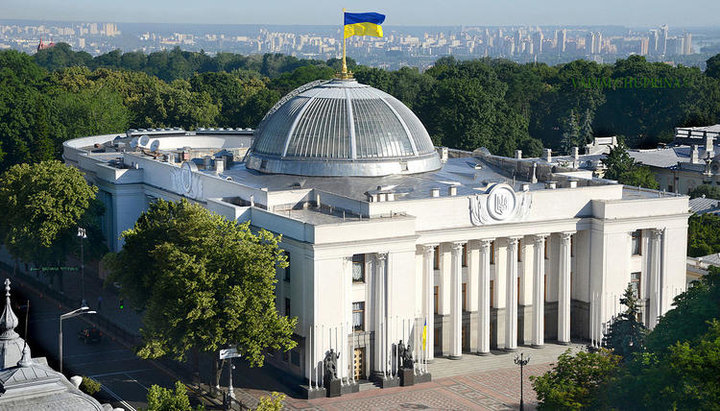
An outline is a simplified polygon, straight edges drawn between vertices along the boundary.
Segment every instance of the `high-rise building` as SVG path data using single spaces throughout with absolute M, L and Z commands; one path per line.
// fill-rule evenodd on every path
M 559 33 L 558 44 L 557 48 L 559 52 L 565 53 L 564 52 L 566 51 L 567 31 L 566 29 L 562 29 Z
M 649 43 L 648 50 L 649 48 L 649 53 L 654 55 L 656 54 L 660 54 L 658 53 L 659 45 L 659 33 L 657 29 L 652 29 L 650 30 L 649 31 Z
M 585 45 L 586 53 L 589 54 L 594 54 L 598 53 L 599 48 L 597 43 L 598 39 L 597 37 L 597 33 L 593 32 L 588 32 L 586 35 L 586 41 Z
M 543 50 L 543 43 L 544 39 L 542 31 L 538 31 L 533 34 L 533 44 L 534 54 L 542 54 Z
M 667 48 L 668 32 L 669 30 L 667 25 L 664 25 L 660 27 L 660 35 L 658 49 L 658 53 L 664 55 L 667 53 Z
M 683 53 L 684 55 L 688 55 L 693 54 L 692 43 L 692 34 L 690 33 L 686 33 L 684 39 L 684 48 Z

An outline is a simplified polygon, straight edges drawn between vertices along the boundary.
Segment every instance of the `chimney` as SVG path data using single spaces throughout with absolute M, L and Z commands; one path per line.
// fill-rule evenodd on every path
M 692 145 L 691 155 L 690 162 L 692 164 L 698 164 L 699 162 L 699 149 L 697 145 Z
M 544 148 L 546 149 L 543 149 L 542 159 L 546 161 L 547 162 L 551 162 L 552 160 L 552 150 L 548 148 Z
M 515 159 L 522 159 L 522 150 L 515 150 Z
M 448 160 L 448 156 L 449 156 L 447 147 L 441 147 L 441 155 L 440 155 L 442 164 L 443 163 L 446 163 Z
M 225 162 L 224 158 L 220 157 L 222 158 L 217 158 L 215 161 L 215 169 L 217 174 L 220 174 L 224 172 L 225 168 Z
M 711 136 L 713 135 L 708 135 L 708 131 L 704 131 L 703 134 L 704 134 L 705 144 L 705 156 L 708 157 L 714 157 L 714 137 Z
M 204 160 L 204 164 L 205 170 L 211 170 L 212 168 L 212 157 L 208 156 L 205 156 L 203 160 Z
M 448 195 L 451 196 L 455 196 L 457 193 L 457 187 L 453 185 L 448 187 Z
M 431 188 L 431 197 L 439 197 L 440 195 L 440 189 L 438 188 Z

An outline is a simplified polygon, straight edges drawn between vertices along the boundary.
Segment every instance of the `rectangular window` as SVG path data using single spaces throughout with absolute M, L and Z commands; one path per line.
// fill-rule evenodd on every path
M 462 312 L 467 311 L 467 285 L 468 284 L 464 283 L 462 285 Z
M 464 243 L 462 247 L 462 267 L 467 267 L 467 260 L 468 254 L 467 243 Z
M 284 351 L 282 354 L 282 358 L 284 362 L 288 362 L 289 360 L 289 351 Z
M 290 316 L 291 314 L 291 307 L 290 300 L 289 298 L 285 298 L 285 316 Z
M 365 302 L 353 302 L 352 305 L 353 313 L 352 311 L 353 325 L 353 331 L 364 331 L 365 307 Z
M 522 262 L 522 254 L 523 250 L 522 245 L 522 240 L 520 239 L 518 240 L 517 249 L 517 260 L 518 262 Z
M 674 189 L 673 185 L 668 185 L 668 187 L 667 191 L 669 192 L 673 192 L 673 187 Z
M 632 273 L 631 274 L 631 279 L 630 284 L 633 290 L 634 294 L 636 298 L 640 298 L 641 282 L 641 273 L 639 272 L 634 272 Z
M 492 241 L 490 247 L 490 264 L 495 264 L 495 241 Z
M 352 256 L 352 276 L 353 282 L 357 283 L 361 283 L 365 282 L 365 254 L 356 254 Z
M 494 296 L 494 280 L 491 280 L 490 283 L 490 305 L 491 307 L 495 307 Z
M 291 277 L 291 272 L 290 274 L 291 266 L 290 268 L 291 257 L 290 253 L 288 251 L 284 251 L 284 254 L 286 258 L 286 261 L 288 265 L 284 269 L 284 275 L 283 277 L 284 281 L 289 282 Z
M 439 300 L 439 288 L 438 286 L 434 286 L 434 311 L 433 311 L 436 315 L 438 312 Z
M 435 270 L 439 270 L 440 262 L 439 250 L 440 252 L 439 246 L 435 246 L 437 247 L 434 247 L 434 254 L 433 266 Z
M 642 230 L 637 230 L 632 233 L 632 255 L 642 255 Z
M 544 258 L 549 260 L 550 237 L 547 237 L 544 243 Z

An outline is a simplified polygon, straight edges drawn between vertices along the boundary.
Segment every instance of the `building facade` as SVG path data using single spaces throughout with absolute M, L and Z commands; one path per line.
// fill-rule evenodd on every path
M 64 143 L 64 161 L 84 171 L 89 181 L 98 186 L 107 211 L 104 227 L 111 249 L 121 248 L 120 233 L 129 228 L 154 199 L 178 200 L 184 197 L 234 221 L 245 221 L 283 236 L 281 244 L 288 256 L 289 268 L 277 271 L 277 306 L 280 313 L 298 317 L 296 349 L 275 355 L 274 364 L 308 380 L 311 388 L 322 384 L 322 360 L 330 349 L 339 352 L 338 375 L 347 384 L 373 377 L 384 381 L 397 373 L 397 347 L 402 340 L 416 359 L 416 373 L 424 373 L 423 363 L 440 355 L 454 358 L 529 345 L 541 348 L 549 340 L 567 344 L 572 339 L 601 341 L 604 324 L 622 310 L 618 300 L 629 283 L 636 289 L 643 306 L 644 321 L 652 328 L 676 295 L 685 289 L 688 197 L 635 188 L 592 177 L 592 172 L 552 165 L 537 159 L 498 157 L 480 149 L 471 153 L 434 148 L 421 122 L 401 102 L 382 92 L 347 79 L 307 85 L 284 97 L 263 120 L 244 159 L 229 154 L 246 147 L 247 137 L 235 131 L 148 130 L 76 139 Z

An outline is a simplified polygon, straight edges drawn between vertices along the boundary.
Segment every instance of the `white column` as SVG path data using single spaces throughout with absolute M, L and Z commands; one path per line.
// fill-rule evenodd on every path
M 570 247 L 571 237 L 573 233 L 569 232 L 564 232 L 560 234 L 561 239 L 560 243 L 559 264 L 559 282 L 558 305 L 558 342 L 564 344 L 570 342 L 570 334 L 571 288 L 571 252 Z
M 378 253 L 375 255 L 373 283 L 374 282 L 373 308 L 374 314 L 374 371 L 376 375 L 383 372 L 386 361 L 384 344 L 385 330 L 382 329 L 387 325 L 385 305 L 385 289 L 386 271 L 387 253 Z
M 480 257 L 480 269 L 478 285 L 478 350 L 479 354 L 486 354 L 490 352 L 490 315 L 491 311 L 490 302 L 490 262 L 491 258 L 490 254 L 491 244 L 492 240 L 481 240 Z
M 427 330 L 425 352 L 425 358 L 431 361 L 434 357 L 434 285 L 434 255 L 436 244 L 430 245 L 423 245 L 422 248 L 424 264 L 424 284 L 425 316 L 427 324 Z
M 451 286 L 451 332 L 450 359 L 459 359 L 462 355 L 462 260 L 463 242 L 454 242 L 452 245 L 452 263 Z
M 517 299 L 518 293 L 517 268 L 518 238 L 513 237 L 508 238 L 507 255 L 506 295 L 506 316 L 505 347 L 506 350 L 515 350 L 517 347 L 517 315 L 518 303 Z
M 533 282 L 533 312 L 532 335 L 532 342 L 533 346 L 539 347 L 544 345 L 544 302 L 545 291 L 544 287 L 545 273 L 545 243 L 547 234 L 535 235 L 534 241 Z
M 650 231 L 649 280 L 648 294 L 649 302 L 649 322 L 648 327 L 653 328 L 657 324 L 659 316 L 662 314 L 661 299 L 661 266 L 662 262 L 661 247 L 661 242 L 663 234 L 663 230 L 659 229 L 651 229 Z

